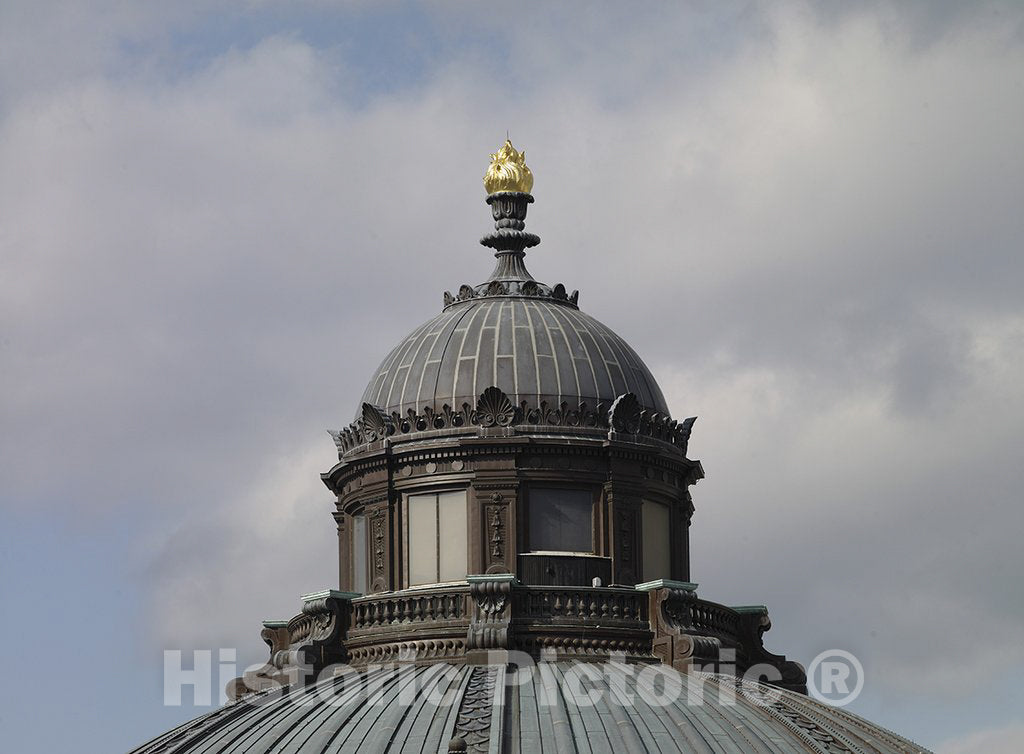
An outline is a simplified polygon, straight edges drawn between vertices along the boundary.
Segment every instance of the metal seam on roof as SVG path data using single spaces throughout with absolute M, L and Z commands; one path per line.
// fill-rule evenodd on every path
M 387 413 L 405 414 L 411 409 L 417 412 L 428 406 L 439 412 L 445 403 L 458 410 L 465 402 L 474 408 L 479 394 L 493 383 L 507 394 L 515 406 L 525 401 L 534 409 L 544 400 L 551 409 L 566 401 L 572 408 L 582 401 L 592 408 L 602 401 L 608 406 L 621 393 L 634 392 L 643 407 L 662 414 L 669 414 L 658 385 L 634 350 L 614 332 L 587 314 L 542 300 L 497 299 L 466 302 L 456 310 L 449 310 L 413 331 L 384 359 L 364 393 L 363 401 L 377 405 Z
M 787 754 L 815 751 L 819 736 L 829 736 L 853 751 L 887 754 L 925 750 L 848 712 L 831 708 L 799 695 L 757 685 L 757 693 L 780 694 L 780 709 L 766 706 L 740 689 L 733 704 L 720 704 L 720 693 L 734 691 L 736 680 L 697 672 L 681 676 L 683 695 L 665 705 L 651 706 L 659 692 L 646 666 L 625 666 L 620 663 L 592 663 L 583 667 L 560 661 L 527 668 L 521 678 L 512 676 L 494 691 L 492 723 L 509 727 L 491 731 L 491 749 L 514 751 L 597 751 L 603 744 L 621 752 L 659 749 L 665 752 L 769 752 Z M 200 752 L 285 754 L 295 752 L 358 751 L 362 754 L 387 751 L 420 752 L 445 750 L 452 735 L 456 711 L 461 706 L 470 667 L 439 663 L 433 665 L 386 667 L 331 679 L 307 687 L 286 689 L 276 698 L 255 695 L 193 720 L 135 750 L 140 753 Z M 588 687 L 600 692 L 593 707 L 575 703 L 573 695 L 580 684 L 571 676 L 581 672 L 589 676 Z M 701 693 L 702 703 L 691 703 L 688 683 Z M 450 694 L 447 709 L 434 701 Z M 631 706 L 623 706 L 621 692 L 633 700 Z
M 440 383 L 440 379 L 442 370 L 441 367 L 444 362 L 444 358 L 451 343 L 451 339 L 468 312 L 475 308 L 475 303 L 460 313 L 455 323 L 444 342 L 439 360 L 439 364 L 433 391 L 433 395 L 437 396 L 437 390 Z M 423 393 L 417 396 L 417 403 L 422 403 Z M 452 408 L 458 408 L 453 403 Z

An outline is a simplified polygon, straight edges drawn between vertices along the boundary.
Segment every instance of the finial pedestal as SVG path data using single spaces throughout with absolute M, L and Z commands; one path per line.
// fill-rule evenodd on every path
M 495 223 L 495 231 L 483 237 L 480 243 L 496 250 L 498 254 L 505 252 L 521 252 L 540 243 L 539 236 L 524 231 L 528 205 L 534 201 L 533 195 L 523 192 L 504 191 L 488 195 L 486 201 L 491 207 Z

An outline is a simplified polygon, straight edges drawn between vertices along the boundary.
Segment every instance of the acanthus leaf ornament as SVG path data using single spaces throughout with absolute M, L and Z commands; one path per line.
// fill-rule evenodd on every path
M 571 294 L 567 294 L 564 284 L 557 284 L 552 287 L 534 280 L 519 281 L 512 279 L 494 280 L 492 279 L 476 286 L 462 285 L 456 295 L 446 290 L 442 294 L 444 309 L 472 299 L 513 296 L 520 297 L 537 298 L 555 302 L 561 305 L 578 309 L 579 291 L 575 289 Z
M 395 422 L 381 408 L 368 403 L 362 403 L 361 416 L 359 423 L 365 442 L 373 442 L 381 440 L 395 432 Z
M 565 402 L 553 407 L 545 401 L 533 406 L 525 400 L 513 409 L 510 398 L 495 387 L 496 393 L 491 393 L 485 402 L 481 394 L 475 408 L 464 402 L 458 410 L 444 403 L 439 411 L 429 405 L 417 412 L 410 409 L 403 415 L 396 412 L 387 417 L 372 410 L 356 423 L 339 430 L 329 430 L 341 457 L 361 446 L 391 436 L 401 436 L 429 430 L 458 429 L 471 426 L 503 426 L 526 425 L 577 427 L 604 427 L 628 434 L 640 434 L 674 445 L 685 455 L 695 416 L 678 422 L 664 415 L 639 409 L 639 404 L 632 406 L 632 401 L 619 402 L 622 396 L 609 409 L 605 403 L 599 402 L 592 407 L 584 402 L 571 405 Z M 508 406 L 498 398 L 499 393 L 509 401 Z
M 680 448 L 684 454 L 687 452 L 689 439 L 691 434 L 693 425 L 698 417 L 689 417 L 678 424 L 678 427 L 675 434 L 675 442 Z
M 609 424 L 614 431 L 629 434 L 635 434 L 640 431 L 641 409 L 639 402 L 635 394 L 631 393 L 625 393 L 616 398 L 609 411 Z
M 495 386 L 490 386 L 479 396 L 473 421 L 483 427 L 508 426 L 514 422 L 516 415 L 515 408 L 505 393 Z

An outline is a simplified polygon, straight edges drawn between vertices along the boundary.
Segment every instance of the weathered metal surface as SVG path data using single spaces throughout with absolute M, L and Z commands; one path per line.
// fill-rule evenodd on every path
M 444 294 L 444 311 L 405 337 L 375 371 L 351 426 L 334 433 L 340 462 L 321 477 L 336 496 L 341 585 L 352 586 L 349 549 L 366 553 L 365 596 L 331 590 L 305 596 L 301 614 L 262 626 L 271 657 L 265 666 L 231 683 L 234 701 L 139 748 L 138 753 L 276 752 L 752 752 L 873 754 L 924 752 L 921 748 L 859 718 L 799 695 L 807 681 L 800 665 L 765 650 L 761 636 L 770 626 L 764 607 L 731 608 L 700 599 L 689 579 L 690 486 L 704 475 L 699 462 L 685 457 L 693 419 L 673 420 L 653 375 L 625 340 L 578 308 L 578 292 L 536 281 L 524 266 L 525 251 L 540 241 L 524 227 L 533 179 L 523 156 L 506 143 L 485 179 L 495 228 L 480 241 L 495 251 L 496 265 L 488 280 Z M 407 589 L 402 497 L 427 490 L 466 490 L 466 526 L 439 535 L 467 537 L 467 581 Z M 531 490 L 553 486 L 592 492 L 592 553 L 582 557 L 530 554 Z M 643 573 L 642 510 L 650 502 L 670 509 L 668 573 Z M 763 663 L 778 670 L 777 687 L 741 684 L 736 675 Z M 359 517 L 366 540 L 354 548 L 352 517 Z M 584 586 L 595 578 L 612 586 Z
M 368 754 L 459 751 L 522 754 L 541 752 L 768 752 L 776 754 L 927 754 L 927 750 L 857 716 L 801 695 L 730 677 L 699 672 L 681 674 L 663 666 L 638 666 L 619 663 L 544 662 L 517 668 L 504 665 L 458 666 L 443 663 L 429 666 L 391 665 L 327 679 L 314 685 L 252 695 L 177 728 L 137 749 L 135 754 L 157 754 L 259 752 L 263 754 L 349 752 Z
M 505 392 L 516 406 L 522 401 L 537 407 L 543 401 L 553 408 L 565 402 L 571 406 L 584 402 L 593 407 L 602 402 L 608 407 L 620 395 L 633 392 L 642 406 L 667 416 L 669 412 L 663 394 L 647 367 L 627 342 L 603 324 L 579 310 L 542 299 L 499 297 L 467 300 L 446 310 L 409 334 L 380 364 L 360 401 L 403 415 L 411 408 L 416 412 L 429 405 L 439 412 L 444 405 L 459 408 L 464 403 L 474 406 L 480 393 L 492 384 Z

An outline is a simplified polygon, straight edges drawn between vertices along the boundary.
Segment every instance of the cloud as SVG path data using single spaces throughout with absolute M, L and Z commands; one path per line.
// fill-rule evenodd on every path
M 976 732 L 945 742 L 936 749 L 937 754 L 972 754 L 983 751 L 987 754 L 1014 754 L 1020 750 L 1020 743 L 1024 738 L 1024 724 L 1017 723 Z
M 695 429 L 690 451 L 704 463 L 708 478 L 694 490 L 693 579 L 705 585 L 705 595 L 737 603 L 769 600 L 776 627 L 768 643 L 806 660 L 832 646 L 855 650 L 880 688 L 950 697 L 969 695 L 1007 666 L 1024 661 L 1020 601 L 1007 596 L 1019 593 L 1016 574 L 1024 564 L 1014 543 L 1024 517 L 1012 501 L 1017 471 L 1012 459 L 1023 424 L 1024 403 L 1015 385 L 1024 366 L 1024 317 L 978 333 L 969 346 L 961 395 L 939 412 L 909 415 L 893 411 L 885 385 L 840 393 L 799 371 L 686 369 L 662 381 L 668 400 L 709 407 Z M 935 650 L 953 640 L 958 644 L 956 663 L 936 662 Z M 965 643 L 951 638 L 973 635 L 980 614 L 985 616 L 986 640 Z
M 581 289 L 581 306 L 628 337 L 659 377 L 677 416 L 700 415 L 691 446 L 709 473 L 695 491 L 694 574 L 709 599 L 769 602 L 775 623 L 768 645 L 806 662 L 827 643 L 852 642 L 882 694 L 906 692 L 906 678 L 926 679 L 934 698 L 948 699 L 947 639 L 987 626 L 990 647 L 965 642 L 964 655 L 985 673 L 997 671 L 996 655 L 1022 645 L 1015 575 L 1024 567 L 1012 537 L 1024 524 L 1012 504 L 1022 479 L 1014 454 L 1023 426 L 1024 310 L 1020 298 L 1024 158 L 1016 131 L 1024 117 L 1022 15 L 1013 5 L 986 4 L 970 14 L 925 3 L 898 9 L 871 3 L 828 13 L 799 3 L 577 13 L 556 9 L 495 29 L 484 13 L 438 6 L 423 27 L 437 47 L 397 62 L 382 52 L 320 43 L 309 18 L 357 22 L 313 3 L 299 21 L 280 22 L 274 4 L 256 4 L 248 42 L 219 38 L 204 26 L 216 13 L 200 3 L 172 13 L 100 15 L 110 23 L 49 22 L 34 5 L 6 5 L 0 40 L 26 36 L 5 54 L 50 62 L 4 76 L 0 131 L 0 396 L 2 505 L 23 510 L 54 505 L 95 526 L 128 510 L 147 512 L 130 560 L 152 587 L 151 642 L 184 647 L 257 640 L 259 618 L 283 616 L 334 571 L 334 525 L 317 475 L 335 460 L 325 429 L 350 422 L 366 378 L 395 341 L 439 309 L 442 291 L 485 278 L 491 262 L 475 241 L 489 226 L 479 178 L 506 128 L 527 152 L 538 182 L 528 224 L 544 241 L 526 260 L 537 278 Z M 386 28 L 381 46 L 416 36 L 417 29 Z M 206 54 L 180 62 L 200 37 Z
M 263 457 L 259 468 L 248 469 L 231 498 L 179 522 L 169 531 L 150 538 L 154 554 L 148 568 L 138 576 L 152 598 L 146 610 L 154 643 L 163 648 L 243 647 L 246 665 L 266 660 L 259 636 L 262 620 L 289 619 L 302 607 L 299 595 L 337 586 L 337 538 L 329 521 L 334 502 L 318 478 L 324 456 L 318 443 L 310 444 L 278 457 Z

